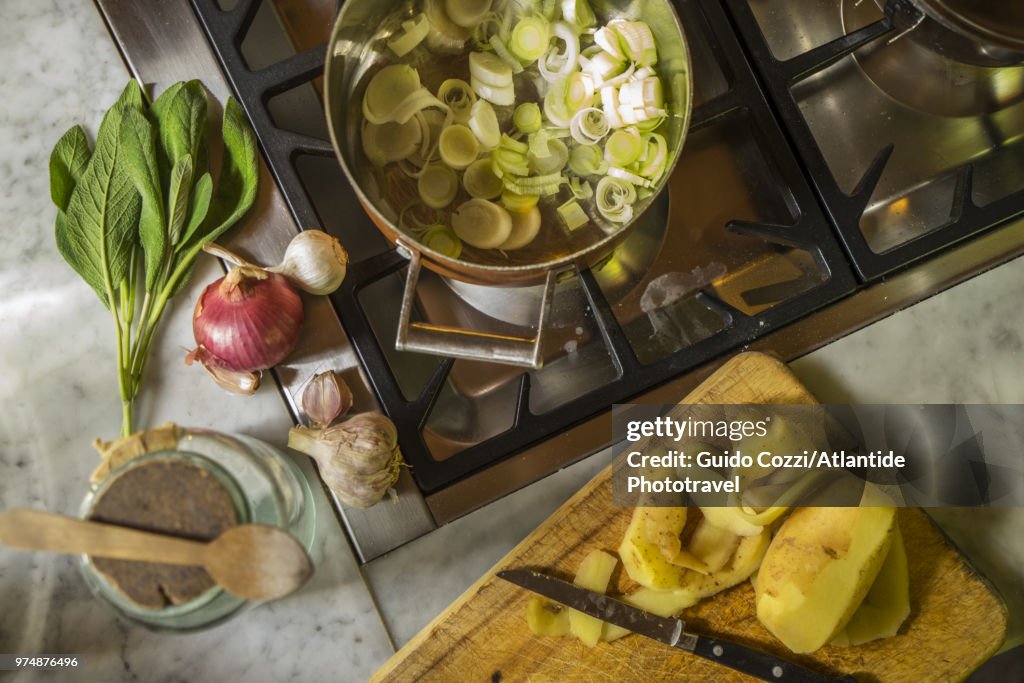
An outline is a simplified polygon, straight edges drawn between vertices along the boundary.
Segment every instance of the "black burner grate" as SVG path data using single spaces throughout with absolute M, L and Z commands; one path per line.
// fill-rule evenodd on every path
M 867 44 L 896 33 L 897 19 L 901 13 L 912 26 L 921 12 L 907 0 L 887 0 L 884 18 L 789 59 L 780 60 L 775 57 L 760 27 L 748 0 L 725 0 L 736 25 L 787 130 L 861 278 L 866 281 L 875 279 L 1024 213 L 1024 189 L 981 207 L 972 202 L 973 163 L 969 162 L 955 170 L 956 182 L 950 216 L 946 223 L 914 239 L 881 253 L 873 251 L 860 228 L 860 221 L 897 142 L 881 147 L 851 195 L 841 190 L 793 93 L 794 85 L 824 70 Z
M 580 275 L 581 286 L 617 371 L 615 380 L 548 412 L 535 415 L 529 408 L 530 376 L 522 374 L 512 428 L 440 462 L 432 457 L 423 438 L 422 429 L 453 365 L 450 359 L 441 364 L 416 400 L 406 401 L 357 295 L 365 287 L 404 268 L 408 262 L 394 250 L 349 265 L 347 279 L 331 298 L 383 408 L 396 423 L 403 452 L 421 489 L 434 491 L 563 430 L 714 359 L 852 292 L 857 282 L 832 229 L 785 138 L 721 7 L 715 0 L 675 0 L 687 31 L 702 30 L 729 83 L 728 91 L 695 107 L 690 130 L 697 130 L 738 111 L 746 114 L 773 168 L 774 181 L 782 183 L 795 201 L 797 220 L 790 226 L 733 221 L 723 228 L 784 246 L 801 248 L 812 255 L 826 275 L 820 285 L 753 316 L 743 313 L 706 291 L 698 296 L 704 305 L 723 316 L 728 323 L 719 333 L 650 364 L 640 363 L 593 274 L 587 271 Z M 242 0 L 230 11 L 222 11 L 215 0 L 191 0 L 231 84 L 253 123 L 269 166 L 297 222 L 303 228 L 321 227 L 321 221 L 297 173 L 296 162 L 302 155 L 334 156 L 329 142 L 277 128 L 266 106 L 271 97 L 316 78 L 322 73 L 326 48 L 322 45 L 261 70 L 250 70 L 241 53 L 240 45 L 260 5 L 260 0 Z

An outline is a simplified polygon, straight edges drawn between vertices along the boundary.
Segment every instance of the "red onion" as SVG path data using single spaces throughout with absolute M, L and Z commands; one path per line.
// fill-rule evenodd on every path
M 283 276 L 259 268 L 242 266 L 234 268 L 224 277 L 210 284 L 198 299 L 193 318 L 193 329 L 198 348 L 189 354 L 186 361 L 196 360 L 238 372 L 251 372 L 270 368 L 285 358 L 296 345 L 303 316 L 301 298 Z

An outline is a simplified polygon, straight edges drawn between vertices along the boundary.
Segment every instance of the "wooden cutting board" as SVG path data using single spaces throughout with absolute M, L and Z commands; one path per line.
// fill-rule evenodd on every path
M 630 509 L 612 507 L 609 467 L 576 494 L 398 652 L 374 675 L 373 681 L 612 681 L 748 681 L 755 680 L 687 653 L 635 635 L 589 649 L 574 638 L 536 637 L 526 627 L 524 612 L 531 593 L 495 577 L 500 569 L 524 567 L 538 569 L 571 579 L 582 558 L 594 548 L 616 551 L 630 518 Z M 953 681 L 963 679 L 997 650 L 1005 638 L 1007 610 L 984 579 L 972 570 L 919 509 L 903 509 L 898 516 L 908 552 L 912 613 L 897 636 L 852 648 L 827 647 L 811 655 L 791 655 L 756 619 L 753 591 L 748 581 L 684 612 L 688 628 L 725 637 L 786 657 L 827 674 L 853 674 L 861 681 Z M 815 400 L 783 363 L 762 354 L 744 353 L 729 361 L 682 402 L 687 403 L 809 403 Z

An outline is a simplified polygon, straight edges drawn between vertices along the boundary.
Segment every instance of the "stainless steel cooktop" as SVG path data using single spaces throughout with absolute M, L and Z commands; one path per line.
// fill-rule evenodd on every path
M 788 361 L 1023 252 L 1024 220 L 1011 220 L 953 248 L 881 279 L 859 284 L 802 243 L 759 239 L 755 233 L 723 229 L 730 221 L 778 227 L 825 215 L 805 181 L 778 184 L 779 164 L 794 163 L 780 132 L 760 130 L 739 106 L 694 129 L 664 199 L 616 254 L 592 273 L 640 366 L 655 364 L 713 338 L 738 317 L 780 310 L 845 276 L 850 286 L 763 336 L 755 329 L 734 346 L 774 352 Z M 920 62 L 942 73 L 947 91 L 963 81 L 972 93 L 937 97 L 925 91 L 911 93 L 892 73 L 891 62 L 909 58 L 905 41 L 865 48 L 795 85 L 794 96 L 839 186 L 852 192 L 885 137 L 900 141 L 859 223 L 870 246 L 881 252 L 931 230 L 948 217 L 956 183 L 949 170 L 975 159 L 974 202 L 983 206 L 1024 187 L 1024 108 L 1018 71 L 962 73 L 920 55 Z M 424 486 L 406 472 L 400 481 L 398 502 L 362 511 L 335 507 L 363 562 L 609 445 L 611 422 L 606 410 L 589 415 L 439 487 Z M 138 3 L 96 0 L 133 74 L 158 91 L 177 80 L 199 76 L 218 99 L 232 91 L 190 0 Z M 614 380 L 620 370 L 576 277 L 559 284 L 552 328 L 546 335 L 546 367 L 529 375 L 529 411 L 545 415 Z M 422 430 L 431 459 L 442 463 L 512 427 L 523 370 L 459 360 L 452 365 Z M 275 373 L 294 416 L 297 392 L 312 373 L 328 366 L 343 372 L 355 392 L 357 410 L 378 409 L 377 394 L 337 313 L 326 298 L 307 303 L 307 333 L 292 358 Z M 772 51 L 782 60 L 879 19 L 873 3 L 750 0 L 749 5 Z M 267 0 L 259 4 L 241 47 L 249 69 L 258 73 L 291 56 L 314 53 L 329 31 L 336 4 L 328 0 Z M 471 287 L 425 274 L 418 290 L 419 315 L 444 324 L 485 324 L 498 331 L 521 331 L 531 317 L 537 293 Z M 356 261 L 388 255 L 390 247 L 336 191 L 346 182 L 332 157 L 313 155 L 295 164 L 324 228 L 339 235 Z M 405 398 L 413 401 L 436 373 L 439 359 L 392 350 L 398 306 L 405 277 L 397 271 L 360 289 L 367 319 Z M 271 174 L 265 168 L 258 207 L 232 240 L 232 247 L 256 260 L 273 260 L 300 227 Z M 680 0 L 676 7 L 697 17 L 686 27 L 693 51 L 698 107 L 718 102 L 737 85 L 692 0 Z M 275 127 L 304 137 L 327 138 L 316 80 L 274 96 L 267 105 Z M 674 403 L 723 360 L 724 356 L 665 373 L 659 385 L 632 400 Z

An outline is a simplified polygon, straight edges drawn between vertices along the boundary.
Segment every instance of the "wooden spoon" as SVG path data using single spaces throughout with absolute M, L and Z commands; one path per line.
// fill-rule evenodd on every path
M 229 529 L 210 542 L 197 541 L 92 521 L 87 521 L 32 509 L 16 508 L 0 513 L 0 543 L 16 549 L 88 555 L 109 558 L 203 567 L 217 583 L 230 593 L 247 600 L 270 600 L 285 596 L 302 586 L 313 574 L 313 565 L 305 549 L 291 534 L 277 527 L 254 524 L 242 525 Z

